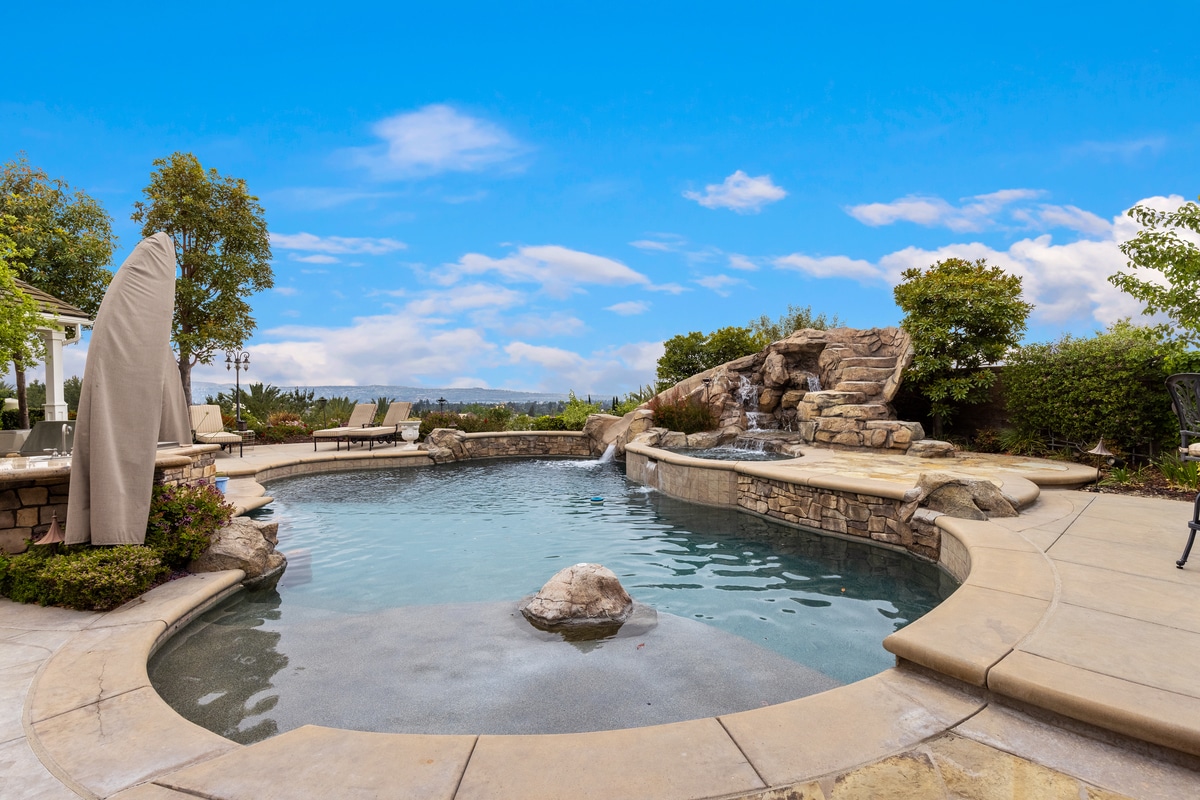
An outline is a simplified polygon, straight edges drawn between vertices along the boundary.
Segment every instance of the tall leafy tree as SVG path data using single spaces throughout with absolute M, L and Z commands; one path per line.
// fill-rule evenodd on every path
M 943 424 L 961 406 L 986 401 L 996 374 L 983 367 L 1003 360 L 1009 351 L 1018 344 L 1033 306 L 1021 299 L 1021 279 L 979 259 L 973 262 L 952 257 L 936 263 L 926 270 L 912 268 L 902 273 L 903 281 L 894 288 L 895 301 L 906 314 L 901 324 L 912 338 L 915 354 L 913 364 L 906 375 L 930 402 L 935 436 L 940 436 Z
M 24 157 L 4 164 L 0 171 L 0 231 L 11 239 L 17 251 L 10 264 L 22 280 L 75 306 L 92 316 L 96 313 L 112 276 L 110 265 L 116 242 L 109 215 L 99 203 L 82 191 L 74 190 L 62 179 L 51 179 L 41 168 L 31 167 Z M 28 359 L 13 358 L 22 425 L 28 426 L 24 365 Z
M 251 294 L 274 286 L 267 224 L 257 197 L 248 192 L 244 179 L 222 176 L 213 168 L 206 172 L 193 154 L 177 152 L 167 158 L 155 160 L 149 185 L 143 190 L 145 200 L 134 203 L 133 221 L 143 223 L 143 237 L 163 230 L 174 240 L 179 270 L 172 335 L 178 354 L 179 370 L 186 396 L 191 397 L 191 370 L 197 363 L 212 363 L 215 352 L 240 348 L 256 326 L 247 299 Z
M 1200 344 L 1200 250 L 1194 242 L 1179 236 L 1179 230 L 1200 236 L 1200 206 L 1192 202 L 1187 202 L 1174 211 L 1159 211 L 1148 207 L 1136 206 L 1127 213 L 1144 227 L 1134 238 L 1119 245 L 1131 269 L 1148 271 L 1143 274 L 1120 272 L 1109 277 L 1109 281 L 1145 304 L 1144 314 L 1164 313 L 1173 321 L 1177 337 L 1192 345 Z M 1148 273 L 1159 273 L 1161 280 L 1153 280 Z
M 44 322 L 36 302 L 17 286 L 15 269 L 10 265 L 17 259 L 19 251 L 12 239 L 0 232 L 0 351 L 11 357 L 15 363 L 27 363 L 41 357 L 42 341 L 36 330 Z M 0 376 L 7 371 L 8 359 L 0 359 Z M 0 222 L 8 221 L 0 214 Z
M 764 346 L 750 328 L 731 326 L 706 334 L 696 331 L 676 336 L 664 341 L 664 353 L 657 363 L 657 377 L 660 388 L 667 388 L 691 376 L 735 359 L 758 352 Z

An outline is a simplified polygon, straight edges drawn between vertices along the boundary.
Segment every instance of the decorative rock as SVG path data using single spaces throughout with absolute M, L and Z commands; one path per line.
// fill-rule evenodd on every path
M 696 449 L 708 449 L 719 446 L 721 435 L 718 431 L 708 431 L 688 435 L 686 438 L 686 447 Z
M 232 569 L 244 570 L 247 579 L 259 578 L 273 567 L 278 568 L 282 554 L 277 553 L 258 523 L 244 517 L 236 517 L 215 533 L 208 549 L 188 565 L 188 570 L 194 573 L 211 572 Z
M 994 484 L 987 480 L 965 477 L 941 472 L 921 473 L 916 486 L 921 490 L 923 506 L 958 518 L 984 520 L 990 517 L 1015 517 L 1019 513 Z
M 762 382 L 768 387 L 775 388 L 786 386 L 790 379 L 786 361 L 783 355 L 777 352 L 772 352 L 765 358 Z
M 612 571 L 598 564 L 582 563 L 560 570 L 535 595 L 520 606 L 521 613 L 536 627 L 547 628 L 582 626 L 610 626 L 624 622 L 633 611 L 633 601 Z
M 673 431 L 669 431 L 663 435 L 660 442 L 663 447 L 670 449 L 682 448 L 687 446 L 687 435 L 681 432 Z
M 947 442 L 929 439 L 924 439 L 911 442 L 906 455 L 925 458 L 946 458 L 954 456 L 954 446 Z

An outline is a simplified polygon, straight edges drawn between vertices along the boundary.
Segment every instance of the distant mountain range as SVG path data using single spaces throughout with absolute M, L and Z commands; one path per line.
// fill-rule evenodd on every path
M 568 394 L 528 392 L 498 389 L 474 388 L 433 388 L 390 385 L 340 386 L 278 386 L 280 390 L 286 392 L 296 389 L 313 392 L 315 397 L 347 397 L 356 402 L 373 400 L 379 397 L 386 397 L 393 400 L 416 402 L 422 400 L 433 402 L 443 399 L 449 404 L 470 403 L 486 404 L 546 402 L 567 401 Z M 209 396 L 215 397 L 220 392 L 232 393 L 235 384 L 226 384 L 192 381 L 192 403 L 199 403 Z

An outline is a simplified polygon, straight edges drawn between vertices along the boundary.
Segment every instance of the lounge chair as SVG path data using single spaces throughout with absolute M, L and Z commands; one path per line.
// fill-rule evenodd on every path
M 225 431 L 221 411 L 219 405 L 191 405 L 189 409 L 194 441 L 201 444 L 217 444 L 230 452 L 233 444 L 239 444 L 239 456 L 242 456 L 243 438 L 237 433 Z
M 389 405 L 388 410 L 380 426 L 366 427 L 351 434 L 350 441 L 356 442 L 366 441 L 369 445 L 369 450 L 373 449 L 373 444 L 377 441 L 392 439 L 393 444 L 397 444 L 399 439 L 399 423 L 408 419 L 413 405 L 411 402 L 394 402 Z
M 349 445 L 351 433 L 359 431 L 370 424 L 374 417 L 376 408 L 376 403 L 359 403 L 355 407 L 346 425 L 335 428 L 322 429 L 313 431 L 314 451 L 316 451 L 318 441 L 334 440 L 340 451 L 340 442 L 345 439 Z

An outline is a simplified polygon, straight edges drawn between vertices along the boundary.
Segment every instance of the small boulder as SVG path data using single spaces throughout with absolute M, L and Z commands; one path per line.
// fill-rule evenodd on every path
M 994 484 L 987 480 L 966 477 L 939 472 L 920 474 L 917 485 L 922 497 L 921 506 L 956 518 L 983 520 L 993 517 L 1011 517 L 1019 515 L 1013 505 Z
M 581 626 L 610 626 L 622 623 L 628 619 L 633 609 L 633 601 L 613 572 L 599 564 L 582 563 L 560 570 L 532 597 L 521 604 L 520 611 L 536 627 L 547 629 Z
M 952 458 L 956 452 L 952 443 L 931 439 L 921 439 L 911 442 L 906 452 L 907 455 L 924 458 Z

